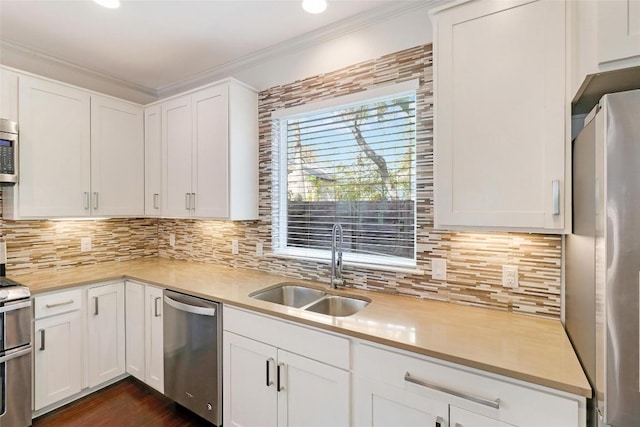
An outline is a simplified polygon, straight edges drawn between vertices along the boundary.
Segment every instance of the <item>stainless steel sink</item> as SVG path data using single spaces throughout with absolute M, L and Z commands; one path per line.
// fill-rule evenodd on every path
M 370 301 L 362 299 L 335 295 L 329 295 L 305 308 L 308 311 L 324 314 L 337 317 L 344 317 L 352 315 L 356 313 L 368 305 Z
M 325 295 L 324 291 L 292 283 L 283 283 L 275 287 L 250 294 L 252 298 L 296 308 L 302 307 L 316 301 Z

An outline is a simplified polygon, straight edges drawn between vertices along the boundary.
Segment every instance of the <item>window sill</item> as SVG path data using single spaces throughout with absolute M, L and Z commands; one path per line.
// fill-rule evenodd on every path
M 418 275 L 424 275 L 425 271 L 414 266 L 392 265 L 385 265 L 377 263 L 371 263 L 354 261 L 343 258 L 343 265 L 346 267 L 353 267 L 372 270 L 384 271 Z M 301 255 L 282 252 L 272 252 L 264 254 L 268 257 L 305 261 L 316 262 L 324 264 L 331 264 L 331 258 Z

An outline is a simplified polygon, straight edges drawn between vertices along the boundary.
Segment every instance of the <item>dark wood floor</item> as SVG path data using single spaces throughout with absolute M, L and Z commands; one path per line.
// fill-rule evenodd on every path
M 127 378 L 115 384 L 52 412 L 44 415 L 33 420 L 33 427 L 54 427 L 58 426 L 73 427 L 90 427 L 113 426 L 123 427 L 150 426 L 177 427 L 187 426 L 198 427 L 211 427 L 212 425 L 171 401 L 161 394 L 132 378 Z

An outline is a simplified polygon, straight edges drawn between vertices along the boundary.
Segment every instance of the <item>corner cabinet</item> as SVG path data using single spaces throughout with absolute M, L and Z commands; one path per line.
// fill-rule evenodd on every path
M 257 93 L 235 80 L 229 80 L 161 103 L 162 177 L 161 215 L 165 217 L 246 220 L 258 219 L 258 177 Z
M 350 400 L 349 339 L 341 337 L 225 306 L 224 311 L 224 368 L 224 424 L 237 427 L 264 426 L 282 427 L 289 426 L 336 426 L 350 426 Z
M 434 165 L 435 225 L 439 228 L 467 228 L 501 231 L 509 230 L 554 233 L 570 231 L 570 215 L 569 121 L 570 109 L 567 91 L 567 6 L 564 1 L 552 0 L 517 1 L 474 0 L 441 7 L 431 12 L 434 23 L 434 84 L 435 100 Z
M 99 95 L 74 87 L 35 77 L 18 74 L 18 111 L 20 130 L 19 180 L 16 186 L 6 188 L 3 193 L 4 213 L 5 219 L 34 219 L 39 218 L 142 215 L 144 211 L 143 199 L 144 183 L 144 152 L 142 108 L 135 104 Z

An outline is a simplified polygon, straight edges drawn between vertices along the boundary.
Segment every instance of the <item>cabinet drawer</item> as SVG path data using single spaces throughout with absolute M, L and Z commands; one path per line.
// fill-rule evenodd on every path
M 81 307 L 81 299 L 82 293 L 81 289 L 73 289 L 73 290 L 57 292 L 56 293 L 34 297 L 34 312 L 35 320 L 53 315 L 79 310 Z
M 320 360 L 324 363 L 344 369 L 350 369 L 350 340 L 345 337 L 338 336 L 262 315 L 254 314 L 246 311 L 225 306 L 223 318 L 223 328 L 228 331 L 286 350 L 290 352 L 316 360 Z
M 561 426 L 578 425 L 579 415 L 579 400 L 561 392 L 555 393 L 549 389 L 545 391 L 521 384 L 498 378 L 481 371 L 473 372 L 468 368 L 458 368 L 435 362 L 419 356 L 415 357 L 389 350 L 360 343 L 354 351 L 354 369 L 356 376 L 385 383 L 409 392 L 447 401 L 456 406 L 503 422 L 523 426 Z

